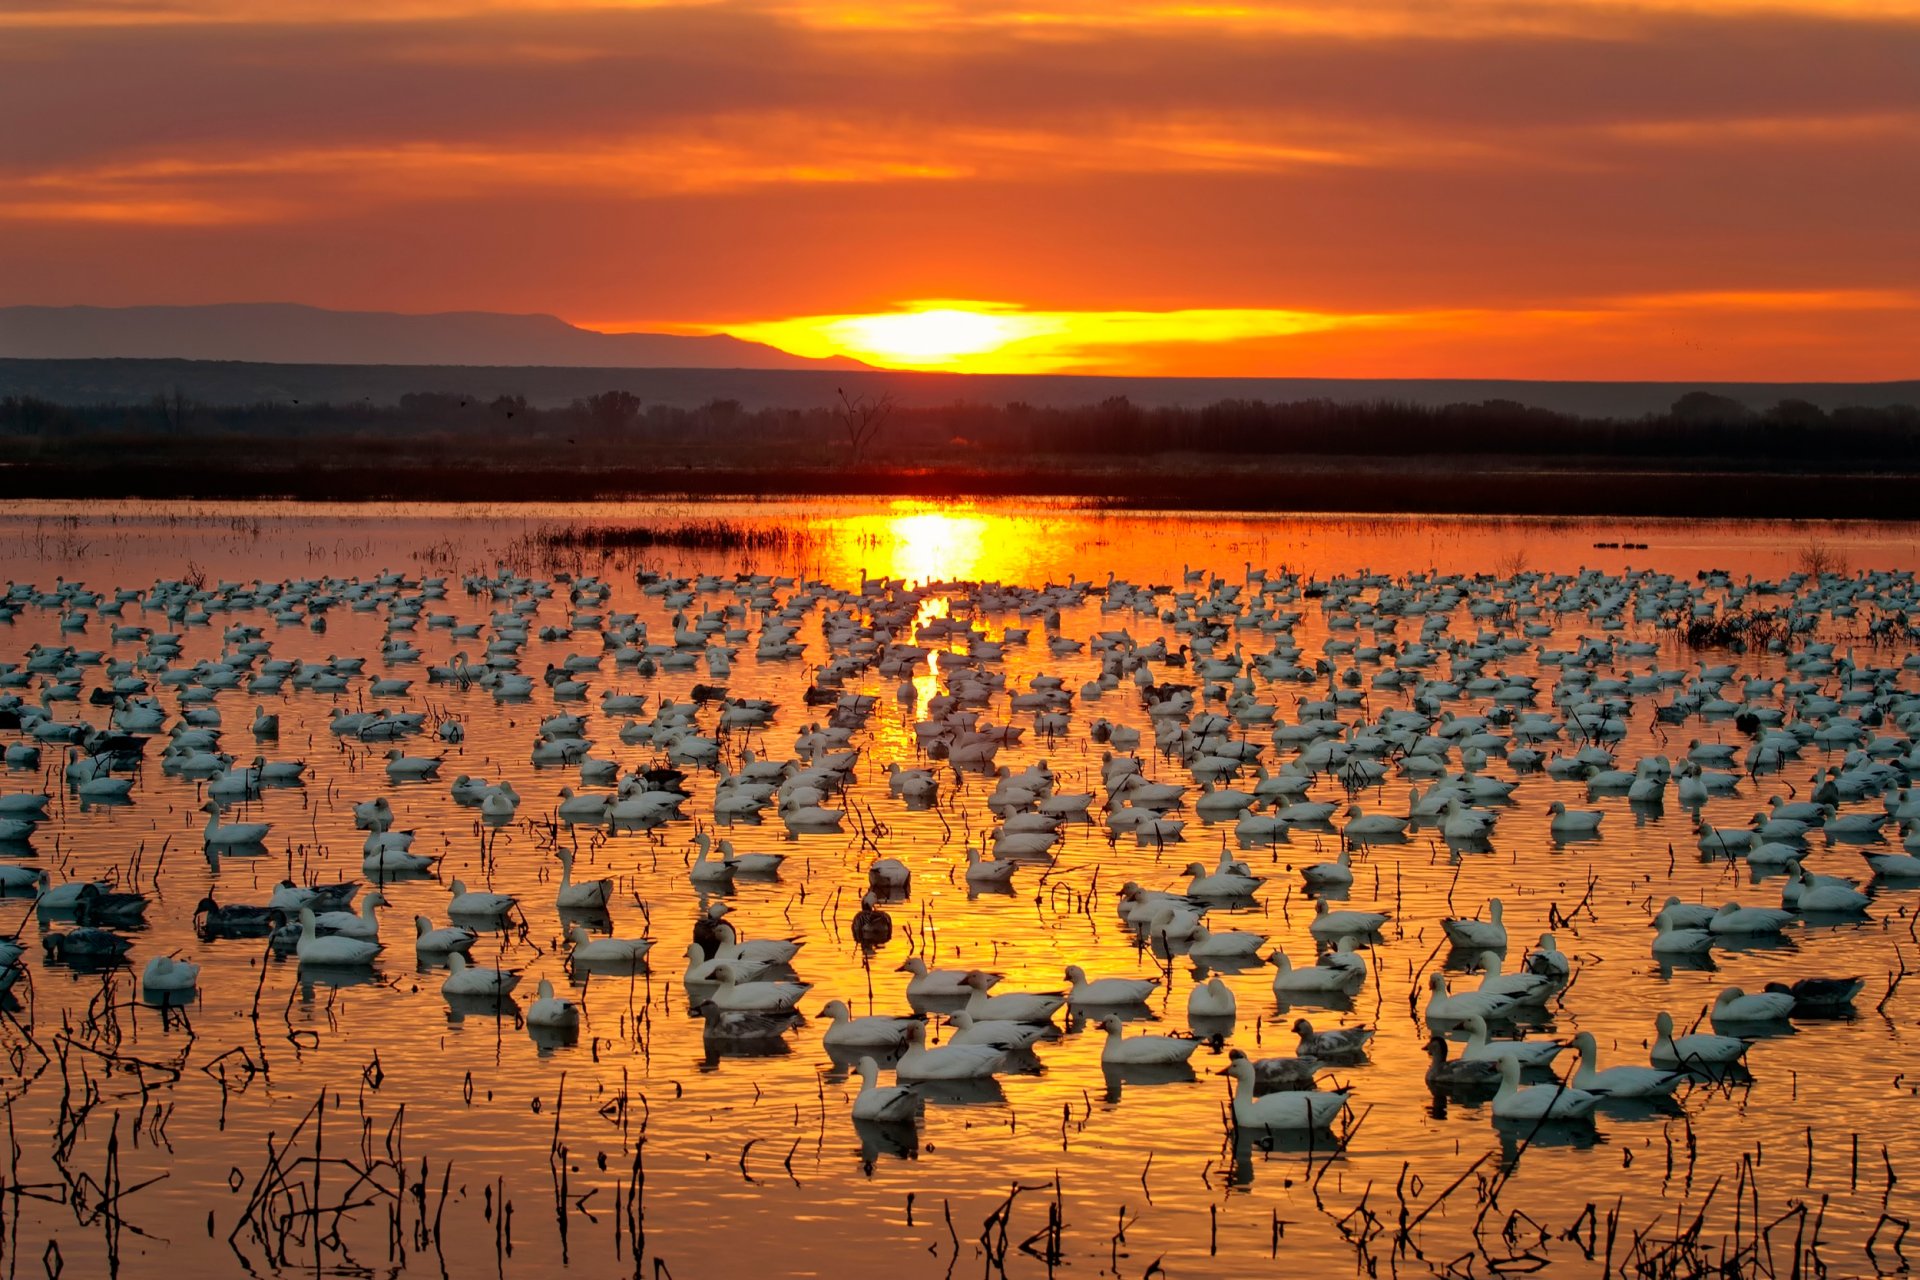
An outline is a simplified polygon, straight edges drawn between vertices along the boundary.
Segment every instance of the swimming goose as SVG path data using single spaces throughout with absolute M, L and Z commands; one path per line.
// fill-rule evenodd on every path
M 884 946 L 892 937 L 893 927 L 890 915 L 878 907 L 875 895 L 870 891 L 862 894 L 861 907 L 851 921 L 850 931 L 857 944 L 870 948 Z
M 921 1104 L 920 1096 L 911 1088 L 902 1085 L 882 1086 L 878 1084 L 879 1066 L 872 1057 L 862 1057 L 858 1065 L 861 1087 L 852 1107 L 852 1118 L 882 1123 L 899 1123 L 911 1121 L 919 1111 Z
M 299 912 L 300 936 L 295 948 L 297 959 L 304 965 L 357 967 L 371 964 L 382 948 L 381 943 L 338 934 L 323 937 L 318 934 L 315 915 L 311 907 L 300 907 Z
M 1461 1022 L 1471 1016 L 1498 1017 L 1512 1009 L 1518 1003 L 1513 997 L 1494 993 L 1476 992 L 1449 993 L 1445 973 L 1435 972 L 1429 976 L 1430 996 L 1425 1009 L 1425 1019 L 1429 1026 Z
M 1536 949 L 1528 953 L 1523 963 L 1526 971 L 1554 982 L 1565 982 L 1570 975 L 1570 961 L 1567 955 L 1558 950 L 1555 935 L 1549 932 L 1540 934 Z
M 1000 980 L 999 976 L 972 970 L 949 969 L 945 970 L 929 968 L 924 958 L 914 955 L 898 967 L 897 971 L 914 975 L 908 982 L 906 993 L 910 1001 L 918 999 L 970 999 L 977 990 L 984 991 Z
M 1333 862 L 1313 864 L 1300 868 L 1300 874 L 1308 888 L 1339 887 L 1351 885 L 1353 878 L 1348 850 L 1342 848 Z
M 1478 951 L 1504 951 L 1508 944 L 1508 936 L 1503 920 L 1503 902 L 1495 896 L 1487 901 L 1488 919 L 1484 921 L 1464 918 L 1443 919 L 1442 925 L 1447 937 L 1456 947 Z
M 1548 808 L 1552 816 L 1549 824 L 1551 833 L 1557 837 L 1596 835 L 1605 813 L 1599 810 L 1569 811 L 1563 802 L 1555 800 Z
M 515 971 L 470 966 L 462 952 L 452 951 L 447 954 L 449 975 L 442 983 L 441 991 L 444 996 L 499 998 L 509 995 L 519 982 L 521 976 Z
M 1272 990 L 1284 1003 L 1289 996 L 1306 995 L 1354 995 L 1364 983 L 1366 972 L 1364 965 L 1357 971 L 1344 966 L 1315 965 L 1295 970 L 1284 950 L 1277 948 L 1270 952 L 1267 958 L 1277 968 L 1272 983 Z
M 1656 1019 L 1657 1036 L 1650 1050 L 1650 1060 L 1655 1067 L 1701 1070 L 1729 1065 L 1739 1060 L 1749 1048 L 1747 1041 L 1719 1035 L 1698 1033 L 1675 1038 L 1672 1017 L 1663 1010 Z
M 1502 972 L 1500 954 L 1493 951 L 1481 951 L 1478 963 L 1484 974 L 1477 990 L 1483 993 L 1509 996 L 1519 1003 L 1545 1001 L 1553 992 L 1555 984 L 1551 979 L 1535 974 L 1523 966 L 1522 971 L 1509 974 Z
M 1795 999 L 1791 993 L 1765 991 L 1749 994 L 1737 986 L 1728 986 L 1716 998 L 1709 1017 L 1716 1027 L 1723 1023 L 1742 1023 L 1775 1021 L 1785 1019 L 1794 1011 Z
M 1160 1035 L 1145 1035 L 1123 1039 L 1123 1021 L 1118 1017 L 1108 1017 L 1101 1024 L 1107 1036 L 1101 1052 L 1102 1065 L 1169 1065 L 1186 1063 L 1202 1042 L 1198 1039 Z
M 1332 910 L 1325 898 L 1317 900 L 1315 918 L 1309 926 L 1309 932 L 1315 940 L 1326 945 L 1333 945 L 1340 937 L 1349 936 L 1365 939 L 1377 934 L 1389 919 L 1386 914 L 1351 910 Z
M 221 824 L 218 819 L 219 806 L 211 801 L 200 806 L 209 815 L 203 833 L 204 844 L 210 847 L 225 847 L 260 844 L 264 841 L 270 830 L 270 823 L 258 823 Z
M 149 992 L 174 995 L 192 991 L 195 987 L 201 966 L 192 962 L 162 955 L 153 957 L 146 966 L 142 978 L 142 987 Z
M 556 892 L 556 905 L 561 910 L 581 910 L 590 911 L 604 909 L 610 900 L 614 885 L 612 878 L 601 878 L 576 884 L 572 882 L 575 854 L 574 849 L 563 847 L 556 851 L 562 867 L 562 881 Z
M 1574 1087 L 1600 1096 L 1622 1098 L 1661 1097 L 1668 1095 L 1685 1079 L 1684 1073 L 1648 1066 L 1621 1065 L 1602 1070 L 1597 1068 L 1597 1044 L 1591 1032 L 1581 1031 L 1574 1036 L 1573 1044 L 1580 1054 L 1580 1064 L 1572 1080 Z
M 479 936 L 473 930 L 458 926 L 436 928 L 426 915 L 415 915 L 416 953 L 425 956 L 444 955 L 455 951 L 468 952 Z
M 1190 958 L 1203 961 L 1239 961 L 1252 962 L 1257 958 L 1259 949 L 1267 940 L 1267 936 L 1240 931 L 1211 932 L 1204 924 L 1196 924 L 1185 952 Z
M 999 995 L 988 995 L 989 976 L 972 970 L 963 980 L 972 990 L 966 1006 L 967 1013 L 977 1021 L 1003 1020 L 1039 1024 L 1049 1022 L 1054 1014 L 1067 1003 L 1067 996 L 1057 993 L 1016 992 Z
M 1070 1005 L 1127 1005 L 1141 1003 L 1150 998 L 1158 986 L 1158 979 L 1135 979 L 1108 977 L 1090 981 L 1080 965 L 1069 965 L 1065 971 L 1065 980 L 1071 985 L 1067 999 Z
M 1515 1060 L 1528 1069 L 1550 1069 L 1558 1055 L 1566 1046 L 1560 1042 L 1548 1040 L 1494 1040 L 1490 1038 L 1486 1020 L 1478 1014 L 1462 1019 L 1461 1027 L 1468 1033 L 1468 1041 L 1462 1051 L 1462 1058 L 1468 1060 Z
M 1494 1117 L 1501 1120 L 1537 1121 L 1573 1121 L 1589 1116 L 1600 1099 L 1598 1095 L 1559 1084 L 1524 1086 L 1520 1084 L 1520 1065 L 1510 1058 L 1500 1062 L 1501 1082 L 1491 1104 Z
M 573 1001 L 556 996 L 551 981 L 543 977 L 538 985 L 536 998 L 525 1013 L 527 1026 L 553 1030 L 566 1031 L 579 1026 L 580 1009 Z
M 1053 1031 L 1050 1025 L 1036 1025 L 1006 1021 L 977 1022 L 963 1010 L 952 1015 L 947 1022 L 956 1029 L 947 1043 L 989 1045 L 1008 1051 L 1027 1048 Z
M 1325 1031 L 1316 1031 L 1309 1020 L 1302 1018 L 1292 1024 L 1298 1040 L 1298 1057 L 1316 1059 L 1321 1063 L 1344 1064 L 1364 1059 L 1368 1042 L 1374 1035 L 1373 1029 L 1364 1027 L 1338 1028 Z
M 654 944 L 651 939 L 593 938 L 584 924 L 576 923 L 571 926 L 568 935 L 573 946 L 568 957 L 570 965 L 591 964 L 610 964 L 638 967 Z
M 820 1011 L 820 1016 L 832 1019 L 832 1024 L 823 1035 L 823 1043 L 832 1047 L 869 1047 L 889 1049 L 904 1049 L 911 1039 L 911 1029 L 923 1026 L 923 1020 L 911 1017 L 878 1015 L 854 1017 L 844 1000 L 836 999 L 827 1003 Z
M 903 1080 L 979 1079 L 992 1076 L 1004 1061 L 1005 1051 L 990 1045 L 952 1043 L 930 1050 L 924 1046 L 925 1027 L 915 1021 L 908 1032 L 909 1043 L 896 1068 L 896 1078 Z
M 1232 1112 L 1236 1127 L 1247 1130 L 1292 1131 L 1323 1129 L 1330 1125 L 1347 1103 L 1346 1091 L 1290 1091 L 1256 1094 L 1254 1069 L 1251 1060 L 1239 1049 L 1230 1052 L 1229 1065 L 1216 1073 L 1233 1079 Z
M 1443 1037 L 1431 1036 L 1425 1046 L 1430 1060 L 1424 1077 L 1430 1088 L 1441 1089 L 1496 1085 L 1500 1078 L 1501 1066 L 1498 1060 L 1461 1058 L 1449 1060 L 1447 1042 Z
M 500 917 L 512 910 L 517 901 L 512 895 L 492 892 L 470 892 L 462 879 L 456 878 L 448 885 L 452 896 L 448 909 L 450 915 L 462 915 L 474 917 Z
M 709 999 L 722 1011 L 789 1012 L 811 988 L 811 984 L 799 982 L 769 981 L 736 982 L 731 968 L 720 971 L 718 987 Z
M 979 849 L 969 846 L 966 851 L 968 865 L 965 875 L 966 882 L 972 887 L 996 887 L 1009 885 L 1013 875 L 1018 868 L 1018 864 L 1011 861 L 999 860 L 984 860 Z
M 1204 983 L 1196 984 L 1189 996 L 1187 1009 L 1189 1022 L 1233 1018 L 1237 1012 L 1237 1005 L 1232 990 L 1217 974 Z
M 1203 863 L 1194 862 L 1187 865 L 1184 873 L 1192 878 L 1187 889 L 1188 896 L 1205 899 L 1237 899 L 1251 896 L 1264 881 L 1263 877 L 1242 875 L 1236 872 L 1209 872 Z

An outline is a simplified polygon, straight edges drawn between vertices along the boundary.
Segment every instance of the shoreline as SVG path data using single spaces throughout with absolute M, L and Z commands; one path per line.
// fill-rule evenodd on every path
M 1193 458 L 1142 457 L 1125 469 L 932 467 L 754 468 L 736 466 L 602 467 L 496 464 L 477 466 L 398 458 L 378 465 L 231 465 L 169 460 L 82 463 L 23 460 L 0 466 L 0 484 L 16 498 L 59 499 L 295 500 L 344 502 L 685 500 L 822 497 L 1045 498 L 1110 509 L 1541 516 L 1737 517 L 1899 520 L 1920 519 L 1920 474 L 1842 472 L 1814 474 L 1734 469 L 1717 460 L 1698 469 L 1530 466 L 1466 466 L 1437 459 L 1391 466 L 1377 459 L 1322 456 L 1285 465 L 1277 459 L 1223 459 L 1218 467 L 1196 467 Z

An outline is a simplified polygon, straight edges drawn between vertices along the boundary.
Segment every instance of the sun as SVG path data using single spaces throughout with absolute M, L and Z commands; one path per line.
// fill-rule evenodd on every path
M 970 371 L 1006 363 L 1020 344 L 1054 333 L 1060 326 L 1052 317 L 1024 312 L 1005 304 L 932 300 L 905 303 L 899 310 L 883 313 L 821 316 L 726 327 L 734 336 L 767 343 L 795 354 L 816 357 L 842 355 L 883 367 L 931 370 Z
M 1025 336 L 1019 317 L 951 307 L 939 307 L 924 310 L 843 318 L 829 327 L 844 349 L 888 364 L 948 366 L 958 359 L 994 351 Z

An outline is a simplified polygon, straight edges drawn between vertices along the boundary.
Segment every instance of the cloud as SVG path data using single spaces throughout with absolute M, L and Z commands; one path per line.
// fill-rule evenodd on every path
M 0 132 L 0 273 L 12 300 L 126 302 L 273 298 L 413 310 L 470 307 L 692 324 L 715 317 L 856 316 L 887 309 L 893 299 L 967 295 L 1020 300 L 1026 313 L 1098 314 L 1156 360 L 1342 358 L 1389 328 L 1404 358 L 1467 329 L 1338 322 L 1287 337 L 1218 335 L 1204 345 L 1125 328 L 1121 315 L 1535 316 L 1536 331 L 1614 326 L 1636 296 L 1640 322 L 1781 294 L 1854 334 L 1854 311 L 1809 300 L 1920 289 L 1920 81 L 1920 0 L 1567 0 L 1396 0 L 1212 5 L 1104 0 L 911 0 L 901 5 L 723 0 L 705 4 L 476 0 L 59 0 L 0 0 L 0 115 L 31 125 Z M 1761 332 L 1758 306 L 1733 306 L 1757 367 L 1780 358 L 1783 327 Z M 1858 363 L 1813 334 L 1802 350 L 1825 368 Z M 1126 344 L 1099 340 L 1074 357 L 1110 361 Z M 1872 339 L 1890 374 L 1912 371 Z

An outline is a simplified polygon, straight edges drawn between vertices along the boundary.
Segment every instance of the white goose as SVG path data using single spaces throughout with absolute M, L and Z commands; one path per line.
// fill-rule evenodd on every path
M 270 823 L 247 823 L 223 824 L 218 821 L 219 806 L 210 801 L 200 807 L 209 814 L 203 833 L 204 843 L 210 847 L 225 847 L 260 844 L 264 841 L 270 830 Z
M 1330 1125 L 1347 1103 L 1346 1091 L 1287 1091 L 1255 1096 L 1255 1071 L 1251 1060 L 1239 1048 L 1230 1052 L 1229 1065 L 1216 1073 L 1231 1077 L 1234 1082 L 1232 1112 L 1236 1127 L 1246 1130 L 1297 1131 L 1324 1129 Z
M 1101 1052 L 1102 1065 L 1173 1065 L 1186 1063 L 1201 1043 L 1199 1039 L 1160 1035 L 1143 1035 L 1128 1039 L 1123 1037 L 1123 1021 L 1118 1017 L 1107 1017 L 1101 1024 L 1107 1036 Z
M 337 934 L 321 937 L 317 932 L 315 916 L 311 908 L 301 907 L 299 914 L 301 936 L 296 945 L 296 956 L 302 965 L 357 967 L 371 964 L 382 948 L 382 944 Z
M 919 1095 L 908 1086 L 882 1086 L 878 1084 L 879 1066 L 872 1057 L 861 1057 L 858 1066 L 862 1086 L 852 1108 L 852 1118 L 880 1123 L 898 1123 L 911 1121 L 918 1112 L 921 1105 Z

